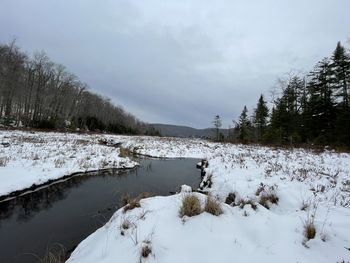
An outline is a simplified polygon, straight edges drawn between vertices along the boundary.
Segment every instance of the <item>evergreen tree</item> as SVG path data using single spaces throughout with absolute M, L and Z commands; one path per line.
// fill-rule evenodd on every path
M 335 122 L 336 117 L 335 114 L 335 104 L 332 89 L 335 80 L 331 70 L 329 58 L 325 58 L 317 64 L 314 70 L 310 74 L 311 79 L 308 85 L 309 98 L 307 108 L 307 115 L 310 121 L 306 124 L 310 133 L 309 137 L 315 139 L 315 143 L 320 144 L 328 144 L 333 139 Z
M 337 116 L 335 126 L 335 133 L 336 143 L 339 145 L 350 145 L 350 110 L 348 89 L 350 81 L 350 57 L 343 46 L 338 41 L 335 51 L 333 52 L 331 65 L 334 76 L 335 82 L 333 86 L 333 90 L 336 98 L 337 104 Z
M 335 50 L 333 53 L 331 66 L 332 70 L 332 72 L 334 75 L 335 80 L 335 84 L 333 87 L 335 95 L 335 96 L 343 98 L 342 99 L 342 104 L 346 106 L 349 106 L 348 92 L 348 87 L 350 80 L 350 58 L 345 49 L 341 44 L 339 41 Z
M 214 127 L 216 136 L 216 140 L 219 141 L 220 139 L 220 137 L 219 130 L 222 125 L 221 119 L 219 115 L 216 115 L 214 118 L 214 119 L 212 123 Z
M 251 137 L 251 124 L 248 118 L 248 114 L 247 116 L 248 111 L 246 106 L 244 106 L 243 110 L 239 118 L 238 127 L 239 132 L 239 136 L 238 137 L 240 142 L 244 143 L 248 143 L 250 141 Z
M 256 126 L 257 136 L 257 140 L 260 141 L 261 141 L 262 135 L 263 137 L 267 125 L 267 121 L 268 113 L 269 111 L 263 96 L 262 93 L 257 104 L 257 106 L 254 112 L 254 119 L 253 117 L 254 124 L 255 128 Z

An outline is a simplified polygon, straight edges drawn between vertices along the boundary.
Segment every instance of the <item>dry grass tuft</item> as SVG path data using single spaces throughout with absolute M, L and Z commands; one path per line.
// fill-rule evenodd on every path
M 152 255 L 152 248 L 150 242 L 148 243 L 149 242 L 144 242 L 141 249 L 141 255 L 143 258 L 147 258 L 151 253 Z
M 125 194 L 121 199 L 121 205 L 124 206 L 123 211 L 124 213 L 135 208 L 137 208 L 141 207 L 140 202 L 141 199 L 151 197 L 152 195 L 152 194 L 148 192 L 144 192 L 135 197 L 130 196 L 129 194 Z
M 133 226 L 130 220 L 126 218 L 125 218 L 122 222 L 120 226 L 119 225 L 120 233 L 123 237 L 124 236 L 126 231 L 132 227 Z
M 125 213 L 130 210 L 141 207 L 140 202 L 139 203 L 140 199 L 139 197 L 132 197 L 129 195 L 124 195 L 122 199 L 122 205 L 124 206 L 123 211 Z
M 253 210 L 256 210 L 257 209 L 257 205 L 255 201 L 250 199 L 240 199 L 239 204 L 239 206 L 242 210 L 246 205 L 250 205 Z
M 132 209 L 141 207 L 139 200 L 135 198 L 136 199 L 131 199 L 127 205 L 125 207 L 124 205 L 123 212 L 125 213 L 130 210 L 132 210 Z
M 121 146 L 119 148 L 119 157 L 125 158 L 126 157 L 132 156 L 132 152 L 129 148 L 125 148 Z
M 187 216 L 191 217 L 192 216 L 198 215 L 202 212 L 201 205 L 199 198 L 195 195 L 193 194 L 189 194 L 185 196 L 182 201 L 182 205 L 180 208 L 179 213 L 180 217 Z
M 67 252 L 65 248 L 62 244 L 56 243 L 49 248 L 48 248 L 44 256 L 44 257 L 39 260 L 40 263 L 62 263 L 66 261 L 67 257 Z
M 267 186 L 263 184 L 260 184 L 260 185 L 256 192 L 256 195 L 260 196 L 259 200 L 259 204 L 263 206 L 268 209 L 270 209 L 270 204 L 278 204 L 279 199 L 276 193 L 275 186 Z
M 206 200 L 205 207 L 204 206 L 204 211 L 216 216 L 223 214 L 223 211 L 219 200 L 210 196 L 208 196 Z
M 150 256 L 148 255 L 152 255 L 154 256 L 152 249 L 152 247 L 151 238 L 147 238 L 149 239 L 145 239 L 142 243 L 140 253 L 140 262 L 142 262 L 142 258 L 146 258 Z
M 309 240 L 315 238 L 316 232 L 316 230 L 313 220 L 307 220 L 304 224 L 304 234 L 306 239 Z
M 225 203 L 230 205 L 235 203 L 236 195 L 235 193 L 231 192 L 231 194 L 230 192 L 226 198 Z

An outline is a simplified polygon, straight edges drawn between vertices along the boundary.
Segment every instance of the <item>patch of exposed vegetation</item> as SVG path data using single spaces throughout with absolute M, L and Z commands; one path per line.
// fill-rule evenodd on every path
M 202 213 L 201 204 L 199 198 L 194 194 L 188 194 L 183 198 L 182 203 L 179 212 L 180 217 L 186 216 L 190 217 L 201 214 Z

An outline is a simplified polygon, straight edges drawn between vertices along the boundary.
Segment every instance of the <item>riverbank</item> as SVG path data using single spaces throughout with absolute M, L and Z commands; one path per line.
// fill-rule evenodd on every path
M 123 262 L 230 262 L 234 261 L 241 262 L 341 262 L 350 258 L 350 208 L 350 154 L 327 151 L 317 153 L 302 149 L 276 149 L 265 147 L 224 144 L 218 144 L 204 141 L 163 138 L 135 138 L 124 142 L 124 146 L 146 155 L 160 157 L 194 157 L 207 159 L 209 163 L 202 184 L 203 190 L 219 200 L 224 214 L 217 216 L 203 212 L 196 216 L 182 218 L 179 214 L 182 202 L 187 194 L 183 193 L 169 197 L 156 197 L 141 201 L 141 207 L 126 213 L 121 209 L 117 211 L 108 224 L 97 231 L 79 245 L 68 262 L 113 262 L 117 259 Z M 202 210 L 205 204 L 206 196 L 196 193 L 201 201 Z M 124 234 L 120 234 L 127 221 L 131 226 Z M 148 253 L 144 254 L 145 247 L 150 249 Z
M 120 156 L 120 149 L 106 145 L 104 136 L 94 135 L 85 135 L 61 133 L 57 133 L 10 131 L 0 131 L 0 174 L 1 178 L 0 191 L 0 200 L 10 195 L 16 191 L 20 194 L 24 189 L 32 190 L 39 186 L 79 173 L 83 173 L 100 170 L 116 168 L 119 169 L 136 167 L 137 163 L 129 158 Z

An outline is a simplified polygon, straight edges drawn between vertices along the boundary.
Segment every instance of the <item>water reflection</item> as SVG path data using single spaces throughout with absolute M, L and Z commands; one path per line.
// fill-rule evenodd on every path
M 78 187 L 85 181 L 89 180 L 93 177 L 99 176 L 100 177 L 112 176 L 116 176 L 120 177 L 127 176 L 130 171 L 114 170 L 104 170 L 106 171 L 88 173 L 88 174 L 81 176 L 82 175 L 77 175 L 67 180 L 58 182 L 46 187 L 39 190 L 35 191 L 29 193 L 7 201 L 0 202 L 0 228 L 1 226 L 1 222 L 5 219 L 15 215 L 15 219 L 18 221 L 26 221 L 28 220 L 37 213 L 51 208 L 55 202 L 66 198 L 69 192 Z
M 182 184 L 187 184 L 197 188 L 200 180 L 200 173 L 195 167 L 197 160 L 186 159 L 182 160 L 142 160 L 140 168 L 128 171 L 108 171 L 81 176 L 76 176 L 70 179 L 22 196 L 0 203 L 0 262 L 39 262 L 27 253 L 32 253 L 41 257 L 45 254 L 46 249 L 56 242 L 71 250 L 83 239 L 105 223 L 120 205 L 120 200 L 125 194 L 138 195 L 143 192 L 149 192 L 156 195 L 166 195 L 178 189 Z

